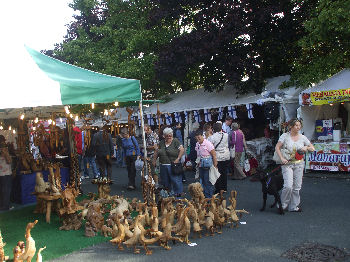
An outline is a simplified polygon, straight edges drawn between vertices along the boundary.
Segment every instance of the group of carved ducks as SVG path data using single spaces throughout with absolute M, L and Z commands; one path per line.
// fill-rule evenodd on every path
M 157 243 L 167 250 L 171 249 L 168 242 L 182 242 L 190 244 L 189 238 L 191 231 L 200 238 L 203 229 L 206 229 L 206 235 L 214 235 L 215 232 L 221 235 L 223 226 L 228 224 L 232 227 L 238 227 L 240 217 L 244 214 L 248 214 L 247 210 L 236 210 L 236 203 L 237 191 L 232 191 L 228 199 L 229 203 L 228 206 L 223 191 L 209 199 L 202 197 L 197 185 L 190 185 L 190 189 L 194 187 L 198 189 L 192 200 L 185 199 L 176 199 L 172 197 L 162 199 L 160 206 L 160 216 L 156 205 L 149 206 L 145 203 L 141 203 L 134 200 L 129 203 L 129 209 L 122 212 L 115 212 L 110 215 L 108 223 L 109 224 L 112 237 L 111 243 L 117 245 L 119 250 L 124 250 L 124 246 L 134 249 L 134 253 L 141 253 L 137 246 L 143 246 L 147 255 L 153 254 L 147 246 Z M 134 221 L 130 216 L 130 209 L 139 212 Z

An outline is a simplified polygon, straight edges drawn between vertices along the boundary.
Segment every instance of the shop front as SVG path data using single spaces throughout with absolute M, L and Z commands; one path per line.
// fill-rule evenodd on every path
M 299 97 L 299 101 L 301 106 L 300 111 L 300 116 L 303 120 L 303 133 L 311 140 L 315 147 L 316 151 L 307 155 L 306 160 L 306 169 L 321 171 L 350 172 L 350 83 L 350 70 L 345 69 L 322 83 L 311 88 L 304 90 Z

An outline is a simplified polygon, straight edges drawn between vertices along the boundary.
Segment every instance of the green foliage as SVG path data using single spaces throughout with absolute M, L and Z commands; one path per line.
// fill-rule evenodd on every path
M 312 14 L 311 18 L 305 22 L 305 29 L 307 33 L 298 43 L 301 50 L 301 55 L 294 61 L 291 83 L 296 85 L 305 87 L 309 86 L 313 83 L 317 83 L 344 69 L 350 67 L 350 0 L 320 0 L 317 7 Z
M 162 94 L 161 89 L 155 78 L 154 68 L 154 64 L 157 59 L 159 50 L 174 35 L 173 31 L 165 27 L 161 28 L 148 26 L 149 22 L 149 13 L 152 7 L 148 0 L 130 1 L 119 0 L 113 1 L 75 0 L 71 6 L 73 9 L 80 11 L 80 15 L 75 16 L 75 20 L 68 27 L 68 32 L 63 43 L 57 45 L 53 53 L 49 51 L 48 53 L 59 59 L 78 66 L 110 75 L 134 79 L 140 79 L 145 98 L 151 99 Z

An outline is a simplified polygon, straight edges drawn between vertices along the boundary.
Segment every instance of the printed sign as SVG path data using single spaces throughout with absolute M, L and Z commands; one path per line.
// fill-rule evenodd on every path
M 332 142 L 330 143 L 314 143 L 315 152 L 311 153 L 308 153 L 306 160 L 306 169 L 316 170 L 335 171 L 346 171 L 346 172 L 350 171 L 350 154 L 349 145 L 342 143 Z
M 304 105 L 319 105 L 337 103 L 348 101 L 350 101 L 350 88 L 346 89 L 333 90 L 323 91 L 318 91 L 309 93 L 305 93 L 307 92 L 301 94 L 301 104 Z

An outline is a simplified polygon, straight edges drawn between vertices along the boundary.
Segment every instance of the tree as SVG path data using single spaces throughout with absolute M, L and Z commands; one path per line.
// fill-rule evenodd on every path
M 242 92 L 254 91 L 259 92 L 263 86 L 266 78 L 290 73 L 292 59 L 298 54 L 297 41 L 304 35 L 302 24 L 307 17 L 316 0 L 299 1 L 275 0 L 266 1 L 262 0 L 242 0 L 238 1 L 226 0 L 207 1 L 203 0 L 172 1 L 160 0 L 153 0 L 156 7 L 151 14 L 153 23 L 165 25 L 179 24 L 184 31 L 174 38 L 160 53 L 156 66 L 157 78 L 167 85 L 176 85 L 183 89 L 193 88 L 193 84 L 205 87 L 208 91 L 221 90 L 225 84 L 232 84 Z
M 66 62 L 92 70 L 111 75 L 128 78 L 140 79 L 145 98 L 150 98 L 159 96 L 167 91 L 161 88 L 155 77 L 154 66 L 159 50 L 175 33 L 168 28 L 156 27 L 149 27 L 149 12 L 153 6 L 146 0 L 129 1 L 119 0 L 112 1 L 100 0 L 74 0 L 71 6 L 75 11 L 80 11 L 80 14 L 75 16 L 75 20 L 68 25 L 68 31 L 63 43 L 57 44 L 54 50 L 45 51 L 46 53 Z
M 317 83 L 344 69 L 350 67 L 350 0 L 320 0 L 310 19 L 305 22 L 305 29 L 307 33 L 298 43 L 301 50 L 301 55 L 296 58 L 293 65 L 293 71 L 290 85 L 294 84 L 305 87 L 309 86 L 313 83 Z

